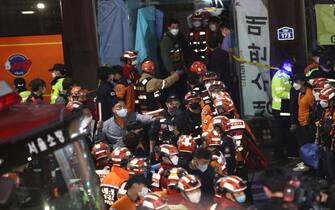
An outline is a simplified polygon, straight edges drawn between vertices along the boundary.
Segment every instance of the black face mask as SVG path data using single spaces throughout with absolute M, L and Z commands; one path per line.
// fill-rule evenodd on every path
M 179 109 L 174 107 L 175 108 L 169 108 L 168 111 L 172 116 L 175 116 L 180 113 L 180 110 Z
M 199 103 L 191 103 L 190 106 L 191 109 L 195 110 L 200 109 L 200 107 Z

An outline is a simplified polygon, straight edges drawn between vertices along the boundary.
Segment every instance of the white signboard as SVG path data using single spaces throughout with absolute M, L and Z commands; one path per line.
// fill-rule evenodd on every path
M 262 0 L 236 0 L 235 5 L 237 18 L 238 36 L 238 44 L 241 57 L 251 62 L 265 64 L 269 65 L 270 61 L 270 50 L 269 27 L 268 11 Z M 271 112 L 271 89 L 270 70 L 268 69 L 245 63 L 240 63 L 243 106 L 243 114 L 253 116 L 256 114 L 267 115 Z
M 294 40 L 295 38 L 294 33 L 294 29 L 290 27 L 284 27 L 277 29 L 277 37 L 279 41 L 281 41 Z

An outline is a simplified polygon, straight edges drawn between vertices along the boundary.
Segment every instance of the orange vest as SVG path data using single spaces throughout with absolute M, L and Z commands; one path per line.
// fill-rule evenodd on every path
M 314 99 L 311 88 L 307 87 L 304 95 L 299 94 L 298 101 L 298 120 L 300 125 L 303 126 L 307 125 L 308 124 L 308 120 L 310 109 L 313 103 Z
M 111 209 L 120 210 L 136 210 L 136 203 L 131 200 L 130 199 L 128 196 L 129 195 L 125 195 L 122 197 L 114 203 L 111 207 Z
M 110 206 L 117 200 L 117 194 L 119 189 L 122 184 L 123 183 L 127 181 L 129 177 L 129 172 L 121 167 L 113 166 L 110 173 L 106 176 L 103 179 L 100 186 L 104 200 L 104 203 Z

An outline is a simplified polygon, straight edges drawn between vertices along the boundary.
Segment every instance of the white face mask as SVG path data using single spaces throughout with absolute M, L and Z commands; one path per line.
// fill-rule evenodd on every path
M 295 83 L 293 83 L 293 88 L 296 90 L 300 90 L 301 88 L 301 84 Z
M 320 104 L 322 108 L 327 108 L 328 106 L 328 101 L 320 101 Z
M 134 66 L 137 65 L 137 60 L 133 60 L 131 64 Z
M 313 90 L 312 93 L 313 91 L 313 95 L 316 101 L 320 101 L 319 94 L 319 93 Z
M 209 83 L 205 83 L 205 88 L 208 90 L 211 85 L 211 83 L 207 82 Z
M 210 23 L 209 28 L 211 31 L 216 31 L 217 30 L 217 26 L 215 24 L 211 24 Z
M 327 72 L 327 73 L 331 71 L 333 69 L 331 68 L 327 68 L 321 65 L 320 65 L 322 70 L 325 72 Z
M 241 204 L 246 202 L 246 195 L 240 195 L 242 196 L 237 196 L 235 199 L 237 202 Z
M 174 36 L 177 36 L 179 32 L 179 29 L 170 29 L 170 33 Z
M 117 110 L 116 113 L 119 117 L 123 118 L 127 116 L 127 109 L 123 108 L 124 109 Z
M 191 203 L 199 203 L 201 198 L 201 191 L 199 190 L 194 190 L 196 191 L 186 192 L 186 194 L 188 198 Z
M 201 26 L 203 24 L 199 21 L 194 21 L 193 24 L 193 26 L 197 28 Z
M 197 168 L 199 170 L 202 172 L 205 172 L 207 170 L 208 166 L 209 165 L 198 165 Z
M 175 155 L 169 159 L 171 160 L 171 161 L 173 165 L 176 165 L 174 166 L 178 165 L 179 157 L 176 155 Z
M 138 192 L 139 197 L 143 197 L 149 193 L 149 189 L 147 187 L 143 187 L 139 193 Z

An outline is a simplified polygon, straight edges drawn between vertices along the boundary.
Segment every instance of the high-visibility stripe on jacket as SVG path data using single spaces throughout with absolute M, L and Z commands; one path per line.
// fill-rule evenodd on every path
M 53 86 L 52 84 L 51 99 L 50 104 L 55 104 L 56 100 L 59 95 L 59 94 L 63 89 L 63 80 L 66 78 L 59 78 L 55 84 Z
M 290 90 L 292 86 L 290 82 L 290 75 L 289 75 L 284 71 L 280 70 L 276 72 L 272 80 L 271 86 L 272 90 L 272 109 L 280 111 L 281 109 L 281 103 L 283 99 L 289 99 L 290 95 Z
M 27 100 L 31 93 L 30 91 L 26 90 L 27 91 L 23 91 L 19 93 L 20 97 L 22 98 L 21 103 L 23 103 Z

